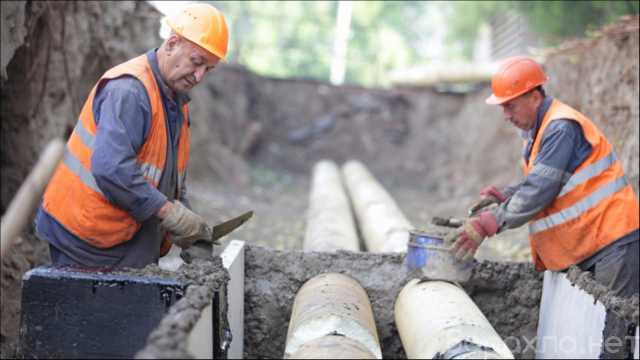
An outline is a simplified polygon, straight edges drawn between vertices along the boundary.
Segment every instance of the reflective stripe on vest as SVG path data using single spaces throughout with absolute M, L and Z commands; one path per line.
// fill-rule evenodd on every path
M 74 131 L 80 138 L 86 147 L 87 147 L 93 151 L 94 147 L 95 140 L 95 136 L 88 131 L 84 126 L 80 120 L 79 119 L 74 129 Z
M 93 190 L 100 193 L 103 197 L 104 195 L 98 186 L 91 172 L 84 167 L 78 158 L 69 151 L 66 147 L 63 161 L 71 171 L 77 175 L 83 183 Z
M 158 168 L 151 164 L 145 162 L 139 164 L 143 175 L 147 180 L 153 182 L 153 184 L 157 186 L 159 184 L 162 174 L 162 170 Z
M 621 164 L 615 153 L 611 144 L 593 122 L 574 109 L 554 99 L 543 119 L 527 163 L 523 163 L 524 176 L 530 175 L 541 146 L 543 135 L 547 126 L 556 119 L 570 119 L 579 124 L 586 141 L 590 144 L 592 149 L 589 155 L 563 185 L 557 197 L 544 209 L 534 216 L 529 225 L 531 251 L 536 270 L 561 270 L 588 258 L 606 246 L 638 228 L 640 224 L 640 210 L 638 200 L 626 178 Z
M 67 150 L 65 152 L 65 162 L 74 173 L 79 176 L 82 181 L 89 187 L 103 195 L 103 194 L 97 186 L 95 179 L 88 169 L 83 167 L 79 160 Z M 147 162 L 139 163 L 139 164 L 142 175 L 156 186 L 159 184 L 162 174 L 162 170 Z M 81 121 L 78 121 L 74 129 L 74 131 L 79 137 L 85 146 L 93 151 L 95 143 L 95 136 L 88 131 L 84 126 Z
M 581 170 L 577 172 L 572 176 L 568 180 L 561 190 L 558 196 L 562 196 L 572 190 L 577 186 L 598 175 L 611 166 L 618 159 L 614 151 L 611 151 L 609 154 L 596 162 Z
M 600 188 L 574 205 L 559 212 L 537 220 L 530 223 L 529 228 L 530 234 L 534 234 L 548 229 L 554 226 L 560 225 L 568 221 L 575 219 L 590 209 L 594 207 L 604 199 L 620 190 L 629 183 L 624 175 Z
M 140 173 L 150 185 L 158 187 L 166 163 L 167 139 L 166 119 L 162 104 L 161 94 L 146 55 L 141 55 L 109 70 L 101 77 L 93 88 L 82 108 L 77 125 L 68 141 L 64 161 L 60 163 L 49 183 L 43 197 L 43 208 L 66 229 L 77 237 L 98 248 L 109 248 L 130 240 L 140 228 L 142 224 L 124 209 L 111 202 L 98 187 L 95 178 L 91 172 L 91 160 L 96 144 L 97 127 L 92 108 L 94 97 L 104 82 L 125 75 L 134 76 L 141 82 L 147 93 L 151 108 L 151 122 L 147 136 L 137 153 L 135 160 L 140 169 Z M 188 107 L 185 103 L 182 110 L 184 118 L 178 142 L 176 166 L 179 174 L 186 172 L 189 155 L 189 135 Z M 181 180 L 184 184 L 184 175 Z
M 83 166 L 80 160 L 66 147 L 63 160 L 70 170 L 78 176 L 83 183 L 93 190 L 104 196 L 91 172 Z M 93 151 L 95 138 L 82 124 L 82 123 L 79 119 L 76 125 L 74 131 L 84 145 Z

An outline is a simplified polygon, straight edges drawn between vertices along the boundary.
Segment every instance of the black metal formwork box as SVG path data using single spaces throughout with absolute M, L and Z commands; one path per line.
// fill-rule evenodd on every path
M 148 335 L 156 328 L 171 306 L 182 298 L 188 285 L 177 280 L 117 274 L 69 268 L 38 267 L 29 271 L 23 276 L 22 304 L 19 350 L 19 355 L 28 358 L 132 358 L 145 346 Z M 216 292 L 213 300 L 213 329 L 220 329 L 220 295 Z M 221 358 L 220 347 L 220 331 L 214 331 L 214 358 Z

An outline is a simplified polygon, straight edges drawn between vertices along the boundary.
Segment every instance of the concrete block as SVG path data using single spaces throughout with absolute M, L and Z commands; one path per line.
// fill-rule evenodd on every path
M 22 356 L 32 358 L 131 358 L 145 345 L 148 335 L 159 323 L 170 307 L 182 297 L 187 286 L 177 280 L 82 271 L 73 269 L 59 269 L 47 267 L 39 267 L 29 271 L 23 276 L 22 310 L 19 351 Z
M 232 339 L 227 352 L 227 358 L 239 359 L 243 358 L 244 330 L 244 257 L 245 241 L 232 240 L 221 254 L 223 265 L 228 271 L 230 276 L 230 280 L 227 286 L 228 309 L 227 313 L 229 325 L 231 329 Z

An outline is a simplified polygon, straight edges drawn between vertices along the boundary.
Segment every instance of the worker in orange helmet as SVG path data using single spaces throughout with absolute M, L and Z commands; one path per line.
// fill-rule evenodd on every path
M 492 79 L 493 94 L 486 100 L 486 104 L 501 105 L 504 118 L 522 131 L 526 140 L 524 148 L 522 167 L 526 178 L 521 183 L 501 190 L 492 185 L 481 190 L 481 199 L 471 207 L 470 212 L 474 216 L 467 221 L 463 229 L 451 235 L 448 240 L 453 241 L 453 251 L 459 259 L 471 258 L 483 240 L 502 231 L 529 223 L 530 241 L 534 263 L 537 270 L 563 270 L 576 264 L 585 269 L 595 269 L 595 277 L 618 292 L 626 292 L 624 283 L 619 283 L 618 272 L 606 274 L 598 271 L 598 267 L 613 254 L 635 254 L 628 259 L 635 259 L 637 272 L 637 258 L 639 217 L 638 199 L 628 181 L 612 146 L 601 131 L 583 114 L 546 94 L 542 86 L 548 80 L 540 65 L 532 59 L 524 57 L 513 57 L 504 61 Z M 487 208 L 492 203 L 500 206 Z
M 172 243 L 184 249 L 201 239 L 211 239 L 211 228 L 202 217 L 191 211 L 186 196 L 186 176 L 189 153 L 190 124 L 188 91 L 201 82 L 227 54 L 228 30 L 223 14 L 209 4 L 188 4 L 176 15 L 166 21 L 173 31 L 160 47 L 114 67 L 105 72 L 92 89 L 82 109 L 77 123 L 68 141 L 64 159 L 59 165 L 45 192 L 35 220 L 37 235 L 49 242 L 53 266 L 141 267 L 154 262 L 167 253 Z
M 452 233 L 446 240 L 452 244 L 451 250 L 460 259 L 470 259 L 485 239 L 503 231 L 529 223 L 529 238 L 533 260 L 536 270 L 562 271 L 573 265 L 593 273 L 595 279 L 619 296 L 628 297 L 639 292 L 639 204 L 638 199 L 624 173 L 622 165 L 609 141 L 589 118 L 564 103 L 545 94 L 543 85 L 548 78 L 539 64 L 531 58 L 517 56 L 505 59 L 492 79 L 492 94 L 485 102 L 491 105 L 501 105 L 505 119 L 521 130 L 525 139 L 522 163 L 525 179 L 518 184 L 501 189 L 490 185 L 480 192 L 481 197 L 469 210 L 471 216 L 459 231 Z

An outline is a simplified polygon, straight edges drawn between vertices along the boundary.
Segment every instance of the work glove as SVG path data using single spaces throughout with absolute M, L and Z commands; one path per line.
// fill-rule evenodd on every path
M 491 211 L 485 211 L 476 216 L 465 221 L 461 228 L 451 232 L 445 237 L 444 242 L 451 244 L 450 252 L 460 261 L 466 262 L 474 256 L 479 246 L 487 237 L 495 235 L 498 229 L 497 220 Z
M 469 214 L 472 215 L 480 210 L 485 208 L 493 204 L 500 204 L 506 200 L 506 196 L 499 191 L 495 186 L 488 186 L 480 191 L 481 198 L 475 203 L 471 206 L 469 210 Z
M 213 242 L 208 240 L 197 240 L 189 247 L 181 250 L 180 256 L 185 263 L 190 264 L 192 263 L 194 259 L 209 260 L 213 260 Z
M 180 201 L 175 200 L 169 208 L 166 215 L 162 220 L 160 225 L 164 230 L 169 232 L 171 236 L 171 241 L 178 246 L 184 249 L 189 247 L 197 240 L 211 240 L 212 233 L 212 229 L 205 223 L 204 219 L 186 207 Z

